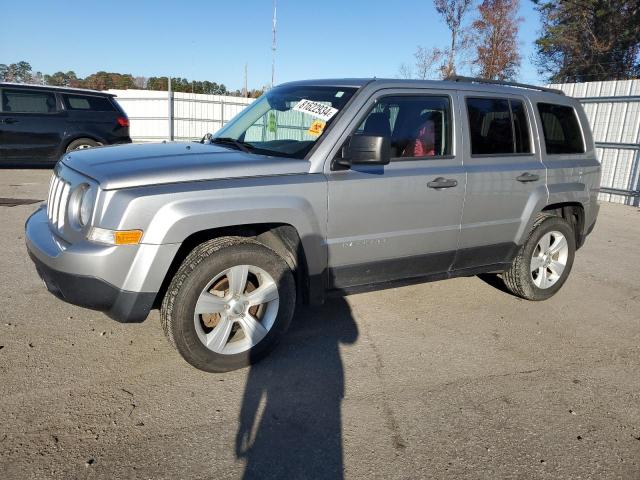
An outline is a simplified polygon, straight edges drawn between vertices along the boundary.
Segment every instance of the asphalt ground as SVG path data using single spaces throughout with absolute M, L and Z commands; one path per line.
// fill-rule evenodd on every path
M 342 478 L 561 479 L 640 478 L 640 209 L 603 203 L 596 228 L 577 255 L 570 279 L 556 297 L 541 303 L 523 301 L 503 291 L 492 278 L 462 278 L 333 299 L 321 308 L 299 310 L 285 340 L 270 357 L 252 368 L 224 374 L 205 374 L 187 365 L 164 339 L 156 311 L 143 324 L 121 325 L 98 313 L 66 304 L 46 292 L 25 252 L 23 224 L 37 204 L 0 207 L 0 479 L 56 478 L 213 478 Z M 50 170 L 0 170 L 0 198 L 45 199 Z

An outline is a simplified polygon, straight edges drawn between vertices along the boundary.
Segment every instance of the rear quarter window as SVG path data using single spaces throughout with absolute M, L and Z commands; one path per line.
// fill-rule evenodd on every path
M 63 97 L 64 99 L 65 106 L 68 110 L 87 111 L 115 111 L 115 108 L 108 98 L 94 96 L 72 95 L 65 94 Z
M 581 130 L 576 113 L 574 108 L 566 106 L 544 103 L 538 103 L 538 109 L 541 120 L 547 154 L 577 154 L 585 152 L 585 148 Z

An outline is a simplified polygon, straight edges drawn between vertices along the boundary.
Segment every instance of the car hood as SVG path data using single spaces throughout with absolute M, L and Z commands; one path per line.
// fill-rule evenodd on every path
M 62 163 L 73 169 L 98 181 L 103 189 L 107 190 L 131 187 L 203 180 L 308 173 L 310 164 L 304 160 L 269 156 L 246 153 L 216 145 L 172 142 L 168 143 L 123 145 L 73 151 L 63 157 Z

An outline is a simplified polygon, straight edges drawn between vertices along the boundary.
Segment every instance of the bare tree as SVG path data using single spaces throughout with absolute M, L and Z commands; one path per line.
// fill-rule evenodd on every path
M 478 70 L 478 75 L 483 78 L 503 80 L 512 79 L 516 76 L 521 61 L 521 57 L 518 51 L 517 38 L 519 26 L 523 19 L 517 16 L 519 7 L 519 0 L 483 0 L 478 8 L 479 18 L 473 22 L 472 27 L 474 32 L 475 56 L 473 63 Z
M 401 63 L 398 69 L 398 74 L 397 76 L 402 79 L 409 79 L 413 78 L 413 69 L 411 65 L 406 63 Z
M 416 61 L 415 68 L 416 66 L 416 77 L 419 79 L 425 79 L 434 78 L 435 74 L 436 66 L 442 61 L 444 54 L 439 48 L 426 48 L 419 46 L 414 54 Z
M 143 76 L 136 76 L 134 79 L 135 86 L 139 89 L 145 89 L 147 84 L 147 78 Z
M 456 58 L 464 41 L 464 17 L 472 4 L 472 0 L 434 0 L 434 4 L 437 12 L 442 16 L 444 21 L 451 33 L 450 46 L 445 52 L 446 60 L 442 67 L 442 77 L 447 77 L 456 74 Z

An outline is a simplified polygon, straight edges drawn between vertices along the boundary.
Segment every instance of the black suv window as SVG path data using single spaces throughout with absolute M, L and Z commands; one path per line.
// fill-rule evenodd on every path
M 477 98 L 466 98 L 471 141 L 471 154 L 476 155 L 506 154 L 523 153 L 531 153 L 529 129 L 525 107 L 522 101 L 513 99 Z
M 584 153 L 585 149 L 583 140 L 576 114 L 572 107 L 563 106 L 544 103 L 538 103 L 538 109 L 541 119 L 545 142 L 546 150 L 548 154 L 567 154 Z
M 95 96 L 71 95 L 66 94 L 62 97 L 64 98 L 65 107 L 69 110 L 80 110 L 103 111 L 115 111 L 115 107 L 111 103 L 108 98 Z
M 58 110 L 54 93 L 49 92 L 6 89 L 2 89 L 2 108 L 3 112 L 21 113 L 54 113 Z
M 384 97 L 379 100 L 356 130 L 355 135 L 372 135 L 389 137 L 391 141 L 392 157 L 431 157 L 452 155 L 452 128 L 450 101 L 447 96 L 425 96 L 394 96 Z

